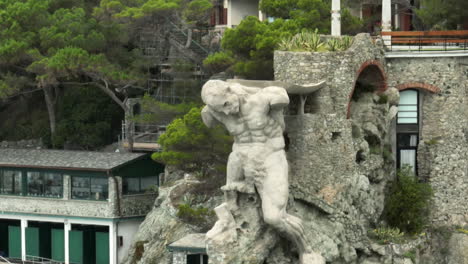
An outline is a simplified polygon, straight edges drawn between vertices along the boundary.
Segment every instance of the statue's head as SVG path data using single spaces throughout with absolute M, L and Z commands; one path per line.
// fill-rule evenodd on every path
M 230 85 L 233 84 L 218 80 L 210 80 L 203 86 L 201 94 L 203 102 L 215 111 L 224 113 L 227 115 L 231 114 L 235 114 L 239 112 L 239 98 Z

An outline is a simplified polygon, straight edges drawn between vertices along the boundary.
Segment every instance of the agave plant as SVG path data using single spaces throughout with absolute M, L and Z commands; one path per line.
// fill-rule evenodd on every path
M 321 40 L 317 28 L 314 32 L 306 31 L 297 34 L 291 38 L 286 38 L 280 41 L 278 47 L 280 50 L 293 51 L 318 51 L 325 45 Z
M 349 36 L 344 36 L 343 38 L 342 36 L 340 43 L 339 42 L 340 50 L 345 50 L 349 48 L 352 44 L 353 42 L 353 38 Z
M 319 35 L 318 33 L 318 29 L 317 29 L 313 32 L 303 32 L 301 33 L 302 39 L 304 43 L 306 50 L 311 51 L 318 51 L 324 44 L 321 40 Z
M 331 38 L 333 39 L 329 39 L 326 44 L 327 45 L 327 49 L 330 51 L 335 51 L 340 50 L 341 46 L 340 44 L 341 44 L 339 40 L 335 38 Z

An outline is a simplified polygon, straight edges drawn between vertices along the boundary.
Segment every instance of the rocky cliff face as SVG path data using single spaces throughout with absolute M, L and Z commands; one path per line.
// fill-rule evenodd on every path
M 309 96 L 304 115 L 290 115 L 286 117 L 287 156 L 289 161 L 290 193 L 288 212 L 303 219 L 306 236 L 314 250 L 321 253 L 329 264 L 409 264 L 413 263 L 436 264 L 468 263 L 466 254 L 468 247 L 466 228 L 455 232 L 453 227 L 424 234 L 407 243 L 382 245 L 368 237 L 368 232 L 380 224 L 380 218 L 383 208 L 387 183 L 395 177 L 395 105 L 398 100 L 398 89 L 403 89 L 405 83 L 427 82 L 439 87 L 440 92 L 428 90 L 422 110 L 422 128 L 418 160 L 421 172 L 428 177 L 435 190 L 433 220 L 437 226 L 454 225 L 461 227 L 467 224 L 467 184 L 468 166 L 467 159 L 468 129 L 466 100 L 468 88 L 466 67 L 456 66 L 456 59 L 422 59 L 411 61 L 385 58 L 382 48 L 372 42 L 369 36 L 358 34 L 350 50 L 333 53 L 297 53 L 275 52 L 275 75 L 277 80 L 303 85 L 326 80 L 327 86 L 314 95 Z M 257 195 L 243 195 L 240 200 L 242 208 L 251 213 L 233 216 L 238 224 L 232 234 L 237 239 L 233 247 L 214 256 L 214 263 L 298 264 L 297 251 L 288 240 L 263 223 L 259 210 L 259 201 Z M 195 231 L 193 227 L 178 220 L 167 194 L 160 197 L 153 212 L 149 214 L 138 235 L 127 263 L 171 263 L 165 246 L 186 234 Z M 138 241 L 146 241 L 140 258 L 135 258 Z M 297 113 L 297 98 L 291 95 L 292 103 L 289 113 Z M 359 91 L 359 87 L 369 86 L 373 89 Z

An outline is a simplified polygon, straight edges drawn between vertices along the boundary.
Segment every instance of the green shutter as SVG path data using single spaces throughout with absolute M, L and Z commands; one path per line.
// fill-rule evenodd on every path
M 16 258 L 20 259 L 22 258 L 21 237 L 21 228 L 18 226 L 9 226 L 8 229 L 9 238 L 8 236 L 9 245 L 9 249 L 8 256 L 11 258 Z
M 64 230 L 62 229 L 53 229 L 51 230 L 52 244 L 52 259 L 58 261 L 65 261 L 65 249 Z
M 96 238 L 96 264 L 109 264 L 109 233 L 99 232 L 95 232 Z
M 40 256 L 39 251 L 39 228 L 32 227 L 28 227 L 27 229 L 26 227 L 26 255 L 29 256 Z
M 69 231 L 69 251 L 70 263 L 77 264 L 83 264 L 83 232 L 81 231 Z

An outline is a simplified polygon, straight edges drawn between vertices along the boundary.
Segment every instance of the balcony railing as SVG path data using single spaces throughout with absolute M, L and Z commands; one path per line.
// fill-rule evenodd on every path
M 381 32 L 382 37 L 384 38 L 384 42 L 387 48 L 391 51 L 433 51 L 438 52 L 459 51 L 468 52 L 468 30 L 454 30 L 452 31 L 405 31 Z

